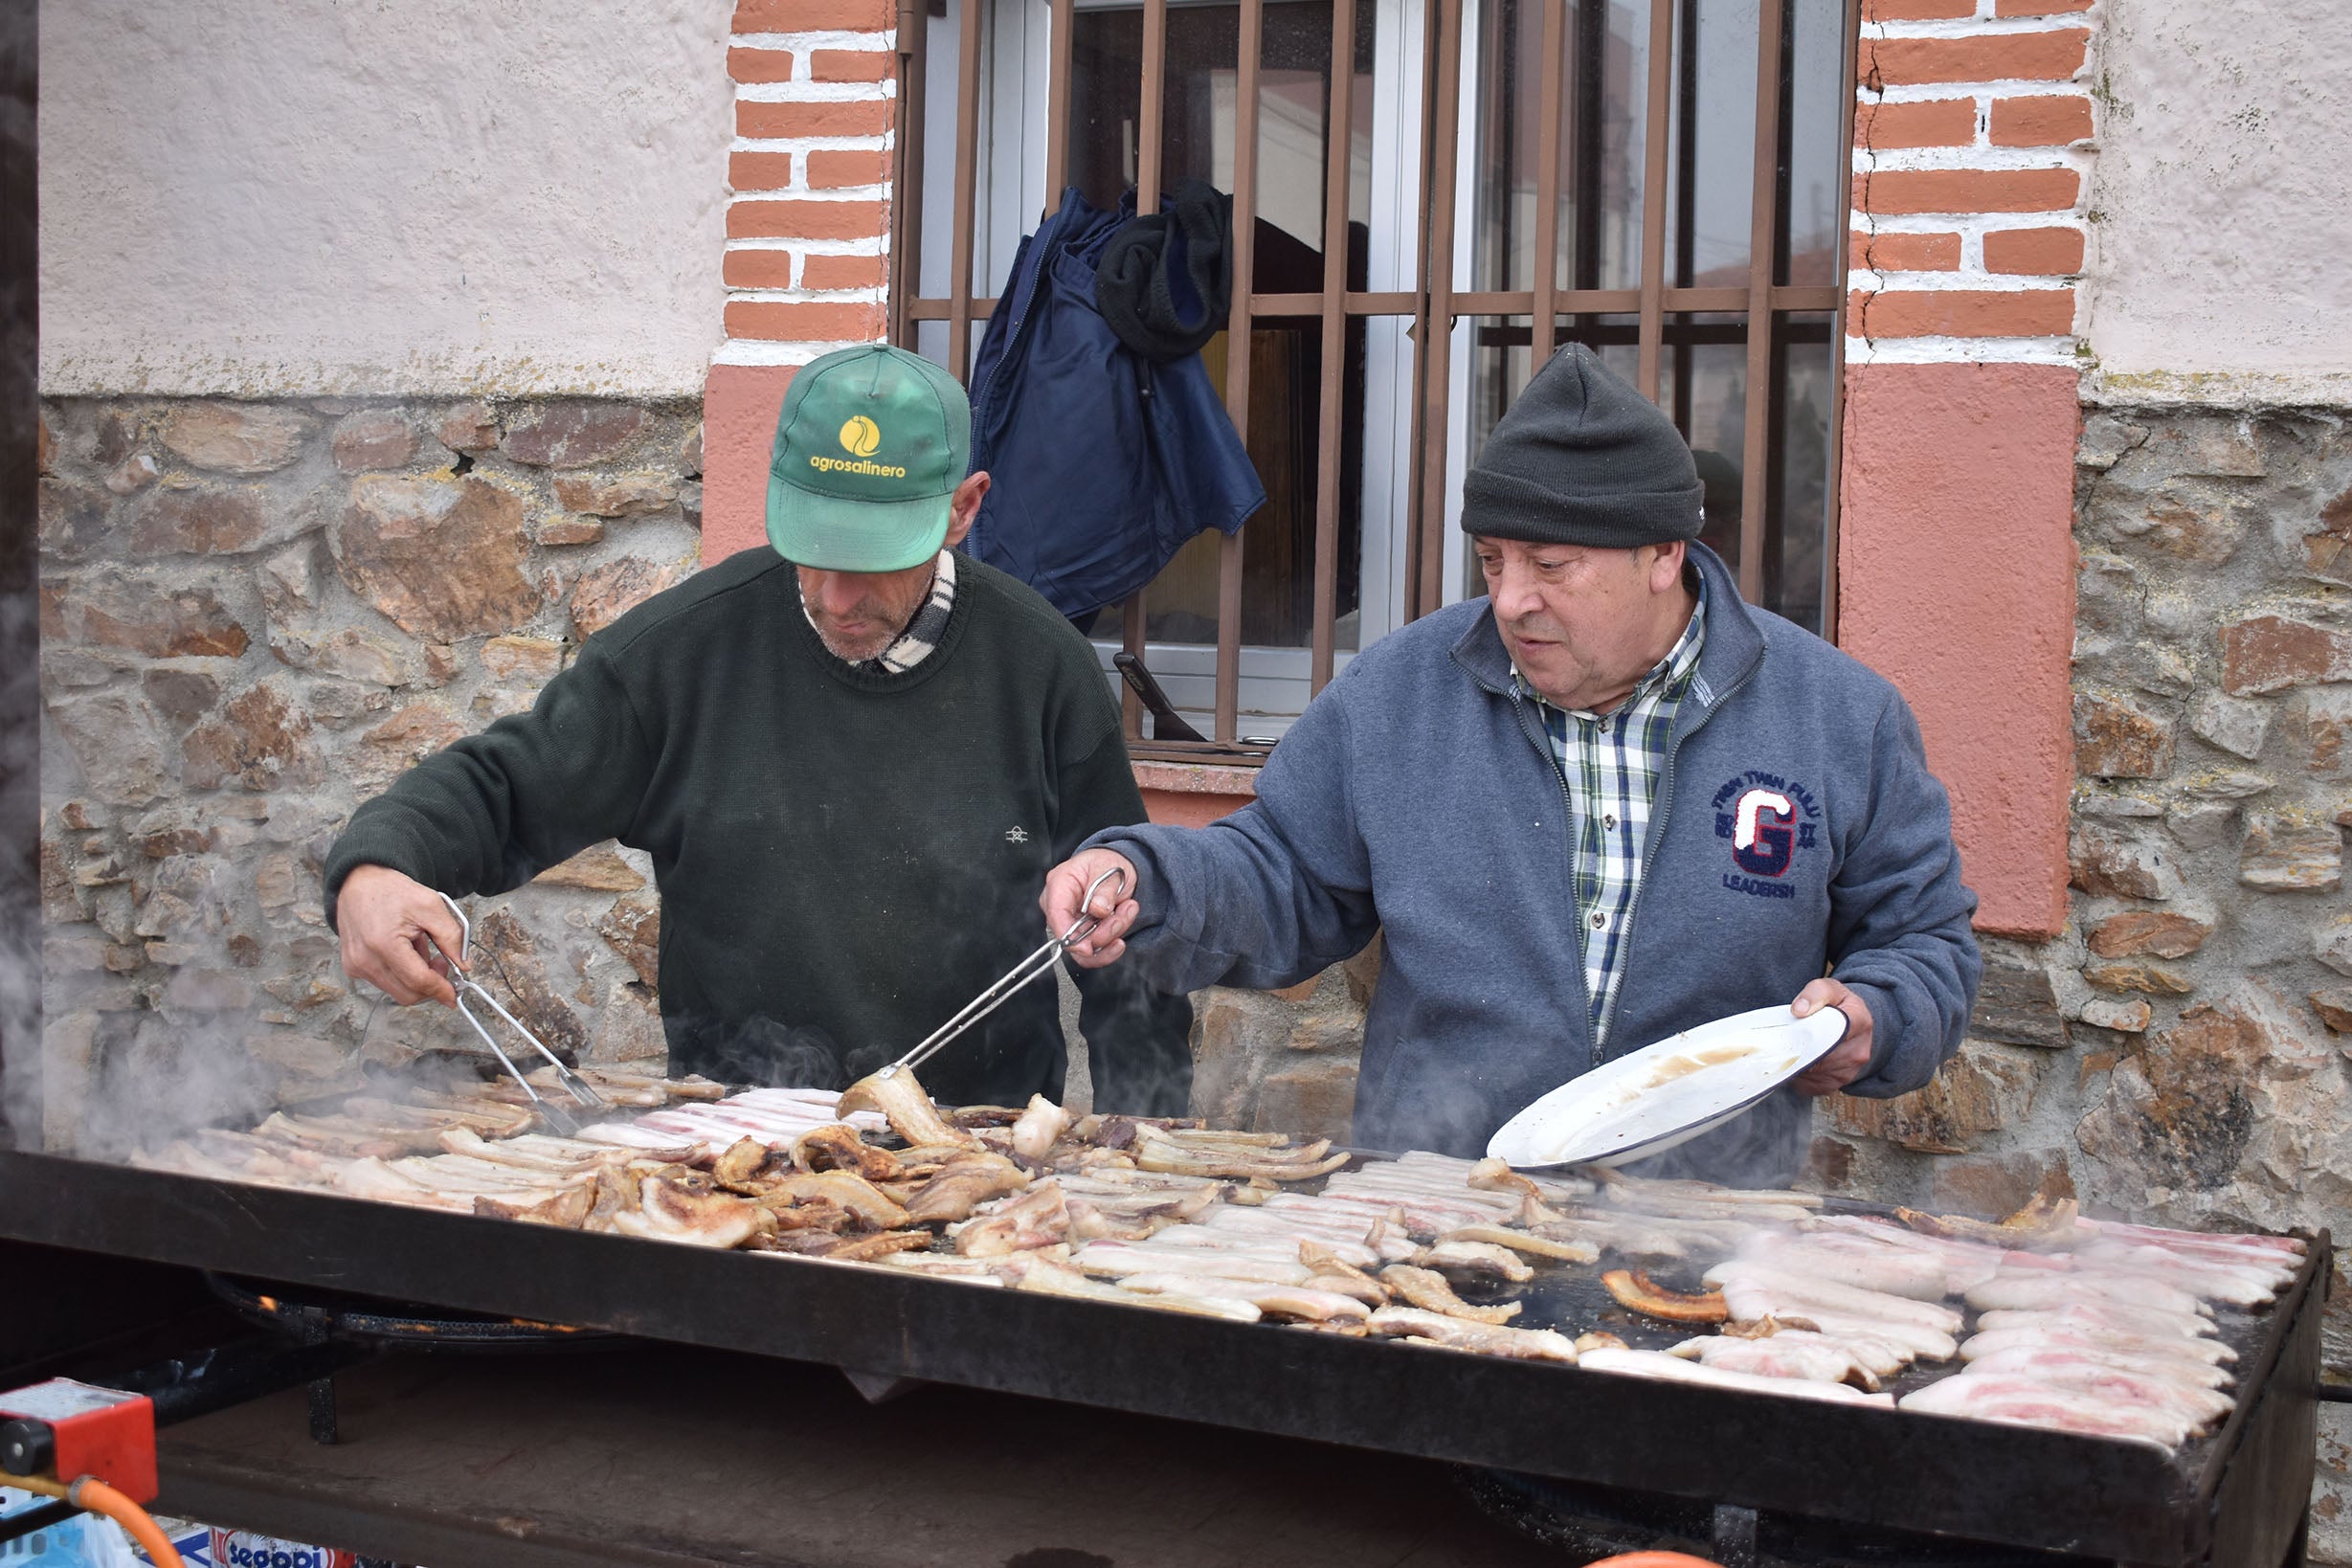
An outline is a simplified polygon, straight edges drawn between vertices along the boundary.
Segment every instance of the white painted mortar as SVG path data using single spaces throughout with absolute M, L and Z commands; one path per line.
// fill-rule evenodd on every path
M 273 0 L 264 6 L 234 0 L 43 0 L 40 20 L 41 383 L 46 393 L 574 392 L 696 395 L 721 334 L 723 222 L 734 93 L 725 74 L 730 0 Z

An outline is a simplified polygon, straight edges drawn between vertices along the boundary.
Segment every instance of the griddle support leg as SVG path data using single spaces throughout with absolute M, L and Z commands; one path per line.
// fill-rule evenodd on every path
M 1714 1508 L 1711 1544 L 1714 1559 L 1724 1568 L 1758 1568 L 1758 1512 L 1753 1509 L 1719 1503 Z
M 338 1408 L 334 1380 L 332 1375 L 311 1380 L 307 1385 L 309 1433 L 314 1443 L 323 1445 L 334 1445 L 339 1442 Z
M 840 1369 L 846 1378 L 869 1405 L 879 1405 L 898 1399 L 925 1385 L 923 1379 L 874 1373 L 844 1367 Z
M 2305 1568 L 2308 1560 L 2308 1542 L 2310 1527 L 2310 1515 L 2307 1510 L 2299 1521 L 2282 1562 L 2282 1568 Z

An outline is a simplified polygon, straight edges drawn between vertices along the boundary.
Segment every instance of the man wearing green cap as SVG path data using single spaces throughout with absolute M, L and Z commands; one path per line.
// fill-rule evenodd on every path
M 779 414 L 766 510 L 772 550 L 744 550 L 647 601 L 589 639 L 530 709 L 430 757 L 356 813 L 325 865 L 325 899 L 347 971 L 403 1003 L 454 997 L 423 942 L 453 950 L 459 933 L 438 895 L 503 892 L 606 837 L 649 852 L 662 895 L 659 986 L 672 1069 L 728 1081 L 840 1086 L 903 1053 L 1025 955 L 1043 872 L 1097 831 L 1144 819 L 1113 704 L 1089 645 L 1028 588 L 956 552 L 990 485 L 986 473 L 968 474 L 969 409 L 962 389 L 928 360 L 875 346 L 827 354 L 796 373 Z M 1099 1109 L 1179 1114 L 1189 1094 L 1189 1005 L 1127 975 L 1084 974 L 1080 1008 Z M 925 1068 L 926 1086 L 946 1103 L 1021 1103 L 1033 1091 L 1060 1097 L 1065 1063 L 1053 989 L 1028 987 Z

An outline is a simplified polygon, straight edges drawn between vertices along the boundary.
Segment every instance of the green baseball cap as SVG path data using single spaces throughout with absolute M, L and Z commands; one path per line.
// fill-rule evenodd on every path
M 880 572 L 905 570 L 927 562 L 945 543 L 952 494 L 965 476 L 970 453 L 970 407 L 964 391 L 945 370 L 914 353 L 876 344 L 840 350 L 818 358 L 795 373 L 783 399 L 773 445 L 766 513 L 769 540 L 780 555 L 795 563 L 831 571 Z

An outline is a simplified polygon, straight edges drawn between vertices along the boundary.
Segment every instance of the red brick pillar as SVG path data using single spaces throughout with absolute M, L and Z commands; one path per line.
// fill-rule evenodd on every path
M 1858 60 L 1840 546 L 1840 642 L 1897 683 L 1919 715 L 1932 765 L 1950 788 L 1967 877 L 1982 897 L 1979 929 L 2017 936 L 2055 936 L 2067 918 L 2067 821 L 2072 773 L 2069 682 L 2073 625 L 2072 475 L 2079 421 L 2075 284 L 2084 260 L 2083 197 L 2092 156 L 2093 106 L 2085 84 L 2091 0 L 1868 0 Z
M 837 347 L 883 337 L 890 200 L 890 158 L 898 106 L 893 7 L 885 0 L 738 0 L 728 63 L 737 98 L 727 225 L 725 337 L 706 384 L 704 565 L 764 541 L 765 473 L 778 408 L 795 368 Z

